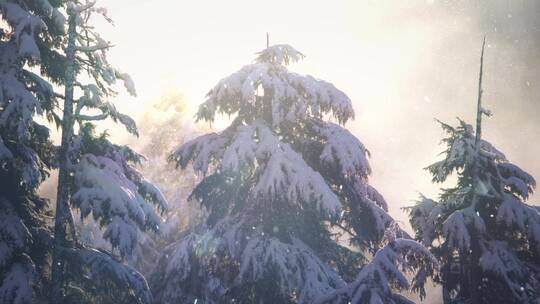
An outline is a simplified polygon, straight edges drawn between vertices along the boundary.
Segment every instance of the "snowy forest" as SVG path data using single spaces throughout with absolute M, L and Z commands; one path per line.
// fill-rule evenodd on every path
M 0 0 L 0 304 L 181 304 L 263 303 L 272 304 L 540 303 L 540 214 L 535 177 L 540 175 L 540 82 L 540 3 L 532 1 L 406 1 L 268 2 L 253 3 L 242 0 L 215 2 L 96 0 Z

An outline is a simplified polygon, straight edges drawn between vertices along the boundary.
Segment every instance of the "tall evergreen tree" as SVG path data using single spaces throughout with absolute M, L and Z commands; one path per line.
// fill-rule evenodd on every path
M 47 201 L 37 195 L 37 187 L 48 175 L 48 170 L 58 166 L 58 149 L 52 145 L 48 130 L 41 116 L 58 125 L 63 123 L 61 115 L 55 112 L 64 96 L 54 91 L 53 83 L 58 87 L 66 84 L 65 74 L 69 61 L 64 50 L 66 39 L 66 19 L 62 12 L 67 5 L 73 8 L 77 5 L 54 1 L 54 6 L 46 0 L 38 1 L 0 1 L 0 9 L 3 23 L 0 32 L 0 192 L 0 216 L 2 223 L 0 230 L 0 303 L 33 303 L 47 300 L 50 295 L 50 250 L 53 246 Z M 96 186 L 84 178 L 90 176 L 88 168 L 83 168 L 78 160 L 91 154 L 101 153 L 117 162 L 130 175 L 129 179 L 137 182 L 136 186 L 129 187 L 125 179 L 111 179 L 112 174 L 104 174 L 110 183 L 108 189 L 98 189 L 103 195 L 115 195 L 110 186 L 122 186 L 130 197 L 135 189 L 149 201 L 153 200 L 163 202 L 157 190 L 143 180 L 124 160 L 141 158 L 128 149 L 114 146 L 103 138 L 91 138 L 92 125 L 85 125 L 73 139 L 70 152 L 72 159 L 69 185 L 81 180 L 84 185 L 69 188 L 80 200 L 92 194 L 90 187 Z M 149 292 L 144 279 L 131 269 L 123 267 L 108 254 L 76 245 L 76 235 L 73 230 L 72 247 L 62 247 L 64 258 L 81 269 L 70 269 L 72 276 L 85 285 L 110 286 L 111 281 L 126 287 L 127 294 L 137 289 L 139 300 L 150 299 Z M 108 239 L 117 240 L 117 248 L 129 248 L 134 239 L 120 236 L 128 230 L 124 227 L 109 225 Z M 107 206 L 106 214 L 123 215 L 117 210 L 110 210 L 110 201 L 95 207 L 97 199 L 93 198 L 95 208 Z M 93 63 L 102 64 L 94 70 L 101 74 L 109 66 L 97 61 L 89 61 L 87 56 L 86 61 L 88 67 Z M 115 119 L 129 122 L 129 118 L 112 111 Z M 103 215 L 94 215 L 102 219 L 102 225 L 109 224 Z M 76 303 L 83 303 L 86 296 L 76 298 Z M 99 98 L 94 98 L 95 106 L 101 106 Z M 87 95 L 76 100 L 82 102 Z M 102 171 L 111 170 L 104 165 Z M 143 209 L 149 208 L 139 202 Z M 77 63 L 79 69 L 85 65 Z M 78 60 L 86 60 L 81 55 Z M 108 77 L 109 83 L 115 79 Z M 95 94 L 102 93 L 96 89 Z
M 406 287 L 408 283 L 399 268 L 387 268 L 395 262 L 403 261 L 406 269 L 420 268 L 430 275 L 433 271 L 429 253 L 416 242 L 394 238 L 404 234 L 387 214 L 385 200 L 367 181 L 371 170 L 367 159 L 368 153 L 363 144 L 341 125 L 355 116 L 348 97 L 330 83 L 287 71 L 286 66 L 305 57 L 289 45 L 273 45 L 259 53 L 256 62 L 221 80 L 208 94 L 208 98 L 199 108 L 196 119 L 212 122 L 219 113 L 235 117 L 232 124 L 221 132 L 207 134 L 185 143 L 172 154 L 170 159 L 183 169 L 191 164 L 204 177 L 189 196 L 208 211 L 206 223 L 197 227 L 166 249 L 152 278 L 153 290 L 159 303 L 233 303 L 310 303 L 323 297 L 322 301 L 365 303 L 365 299 L 397 299 L 390 286 Z M 339 243 L 335 235 L 349 231 L 353 245 L 364 252 L 376 252 L 382 245 L 389 244 L 370 267 L 363 269 L 355 282 L 356 271 L 364 264 L 365 258 L 360 251 L 353 251 Z M 366 278 L 383 274 L 389 274 L 366 285 Z M 384 237 L 389 228 L 394 228 L 393 239 Z M 415 258 L 403 259 L 409 251 Z M 328 122 L 331 117 L 339 123 Z
M 49 130 L 38 116 L 45 116 L 52 119 L 52 111 L 56 103 L 56 98 L 52 85 L 36 72 L 46 58 L 42 57 L 41 48 L 48 43 L 53 32 L 61 32 L 65 20 L 60 12 L 47 1 L 21 1 L 0 1 L 0 18 L 4 23 L 0 27 L 0 303 L 13 304 L 35 303 L 46 298 L 48 249 L 51 244 L 51 231 L 48 225 L 48 202 L 37 194 L 37 188 L 48 175 L 48 170 L 54 166 L 54 155 L 56 150 L 49 138 Z
M 3 286 L 2 303 L 32 303 L 31 288 L 40 284 L 33 272 L 37 265 L 36 259 L 45 260 L 50 249 L 54 249 L 52 269 L 51 288 L 53 303 L 66 303 L 68 295 L 78 303 L 83 303 L 88 294 L 94 294 L 101 304 L 108 299 L 129 299 L 130 303 L 152 301 L 145 279 L 138 272 L 121 264 L 118 259 L 130 253 L 135 246 L 139 230 L 158 229 L 160 220 L 151 204 L 165 209 L 166 203 L 159 190 L 147 181 L 132 166 L 143 158 L 127 147 L 115 145 L 108 140 L 106 134 L 96 134 L 93 122 L 109 118 L 124 124 L 131 133 L 138 133 L 133 120 L 117 111 L 105 98 L 115 95 L 112 85 L 119 79 L 123 80 L 128 90 L 134 94 L 134 89 L 128 75 L 120 73 L 108 64 L 105 51 L 111 46 L 100 38 L 89 23 L 92 14 L 101 14 L 108 20 L 105 9 L 95 7 L 95 2 L 55 1 L 55 8 L 46 0 L 1 2 L 2 16 L 11 28 L 2 31 L 0 68 L 1 78 L 0 104 L 1 124 L 0 156 L 3 166 L 1 174 L 2 188 L 2 211 L 8 222 L 2 229 L 4 268 L 12 267 L 13 272 L 2 272 Z M 105 228 L 104 237 L 110 241 L 118 252 L 118 256 L 83 246 L 79 243 L 71 214 L 71 207 L 79 208 L 83 218 L 92 215 Z M 35 195 L 35 190 L 51 166 L 59 167 L 58 199 L 55 217 L 54 241 L 43 247 L 43 242 L 51 239 L 47 232 L 47 223 L 42 220 L 44 215 L 44 202 Z M 57 123 L 62 129 L 62 142 L 59 148 L 51 146 L 48 130 L 33 120 L 34 114 L 43 111 L 48 119 Z M 48 80 L 65 89 L 65 94 L 56 93 Z M 63 115 L 58 115 L 59 100 L 63 102 Z M 92 115 L 87 109 L 101 111 L 100 115 Z M 62 10 L 68 13 L 67 26 Z M 39 245 L 41 251 L 28 252 Z M 42 231 L 38 239 L 34 234 Z
M 443 129 L 448 135 L 442 142 L 448 147 L 442 154 L 444 158 L 426 168 L 433 176 L 433 181 L 439 183 L 445 182 L 450 175 L 457 174 L 457 184 L 453 187 L 443 189 L 438 202 L 423 196 L 415 206 L 408 208 L 411 223 L 416 232 L 417 238 L 432 250 L 442 263 L 441 274 L 438 279 L 443 285 L 445 303 L 532 303 L 538 296 L 540 273 L 540 214 L 539 209 L 525 203 L 535 186 L 535 181 L 532 176 L 507 160 L 506 156 L 481 137 L 482 115 L 491 115 L 481 104 L 482 86 L 483 46 L 482 51 L 478 97 L 476 133 L 472 126 L 459 119 L 459 126 L 455 127 L 441 122 Z

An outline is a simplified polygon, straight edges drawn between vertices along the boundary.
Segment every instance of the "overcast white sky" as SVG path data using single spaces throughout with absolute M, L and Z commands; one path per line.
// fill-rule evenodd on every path
M 110 0 L 101 2 L 115 21 L 116 27 L 104 27 L 103 37 L 116 45 L 111 54 L 111 62 L 134 77 L 139 95 L 136 99 L 120 95 L 121 108 L 139 117 L 145 104 L 152 102 L 171 89 L 181 91 L 193 107 L 203 101 L 205 93 L 220 79 L 234 72 L 254 59 L 254 53 L 265 47 L 265 33 L 269 31 L 271 43 L 289 43 L 308 56 L 303 62 L 292 66 L 292 70 L 332 82 L 352 98 L 356 112 L 356 120 L 347 124 L 347 128 L 360 138 L 372 153 L 373 183 L 389 201 L 392 215 L 404 220 L 400 207 L 410 204 L 419 191 L 429 195 L 437 195 L 437 188 L 431 184 L 429 175 L 421 169 L 434 161 L 443 147 L 438 146 L 442 133 L 433 118 L 453 123 L 457 115 L 471 122 L 474 118 L 480 46 L 483 34 L 487 34 L 488 44 L 486 51 L 484 97 L 485 103 L 496 115 L 485 123 L 485 137 L 505 152 L 508 158 L 540 179 L 540 119 L 540 73 L 538 55 L 540 51 L 540 2 L 519 0 L 465 1 L 415 1 L 409 0 L 397 1 L 292 1 L 288 0 L 258 1 L 251 0 L 203 1 L 154 0 L 150 1 Z M 535 195 L 532 200 L 540 201 L 540 195 Z

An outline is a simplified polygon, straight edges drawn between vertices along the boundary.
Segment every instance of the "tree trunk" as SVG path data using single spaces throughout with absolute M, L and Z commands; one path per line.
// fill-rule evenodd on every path
M 483 59 L 485 43 L 485 36 L 484 38 L 481 53 L 480 63 L 479 80 L 478 88 L 477 109 L 476 125 L 475 144 L 475 149 L 477 154 L 479 153 L 480 147 L 479 148 L 481 137 L 481 127 L 483 111 L 481 101 L 482 96 L 483 92 L 482 87 L 483 65 Z
M 67 240 L 66 235 L 67 216 L 70 212 L 69 207 L 69 147 L 73 129 L 73 95 L 75 49 L 76 31 L 76 15 L 70 13 L 68 23 L 68 43 L 66 51 L 67 62 L 65 76 L 65 95 L 63 111 L 61 147 L 59 151 L 59 176 L 58 180 L 56 210 L 54 230 L 54 243 L 52 273 L 52 294 L 51 299 L 53 304 L 61 304 L 64 293 L 64 260 L 62 256 L 63 249 L 66 245 Z
M 481 101 L 483 92 L 482 87 L 483 65 L 483 59 L 485 43 L 485 36 L 484 38 L 481 53 L 478 90 L 477 109 L 476 126 L 475 135 L 475 157 L 473 166 L 473 191 L 472 204 L 478 213 L 477 205 L 480 198 L 477 192 L 480 181 L 480 176 L 478 160 L 480 156 L 481 129 L 482 119 L 484 112 Z M 471 248 L 472 251 L 469 257 L 469 266 L 467 270 L 468 274 L 466 277 L 468 282 L 467 283 L 472 303 L 480 303 L 480 294 L 478 289 L 480 285 L 480 283 L 477 266 L 479 259 L 479 254 L 480 246 L 474 246 L 477 248 Z M 479 238 L 476 242 L 482 242 Z

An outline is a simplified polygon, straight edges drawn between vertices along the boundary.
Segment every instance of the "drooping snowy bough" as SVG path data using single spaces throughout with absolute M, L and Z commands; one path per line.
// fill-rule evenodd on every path
M 410 289 L 417 292 L 423 297 L 425 296 L 424 286 L 428 277 L 435 273 L 435 268 L 438 263 L 433 255 L 424 246 L 417 242 L 409 239 L 394 239 L 376 253 L 370 263 L 364 266 L 354 281 L 343 288 L 337 290 L 316 300 L 315 304 L 332 303 L 370 303 L 403 304 L 415 303 L 402 295 L 395 292 Z M 407 277 L 412 274 L 414 275 L 412 286 Z
M 44 40 L 55 27 L 54 21 L 62 15 L 45 0 L 37 2 L 31 1 L 0 1 L 0 303 L 13 304 L 24 304 L 35 303 L 46 298 L 44 281 L 46 274 L 47 255 L 44 253 L 51 243 L 50 230 L 46 223 L 47 201 L 37 195 L 37 188 L 48 175 L 48 170 L 53 166 L 54 148 L 49 138 L 49 131 L 36 116 L 43 114 L 49 115 L 54 98 L 52 85 L 34 72 L 35 68 L 41 63 L 41 55 L 38 45 L 45 45 Z
M 150 203 L 154 204 L 161 210 L 166 210 L 167 202 L 159 190 L 145 179 L 133 166 L 140 163 L 143 157 L 126 146 L 116 146 L 103 137 L 96 139 L 91 127 L 87 125 L 74 140 L 70 151 L 72 159 L 78 159 L 73 167 L 74 185 L 72 200 L 73 204 L 80 210 L 80 214 L 83 219 L 91 215 L 95 221 L 104 227 L 103 236 L 122 256 L 129 256 L 135 248 L 139 239 L 140 230 L 148 230 L 158 231 L 161 220 Z
M 441 276 L 440 280 L 445 290 L 446 300 L 456 300 L 473 299 L 482 303 L 530 303 L 538 297 L 540 273 L 540 211 L 525 202 L 535 187 L 535 181 L 532 176 L 507 160 L 505 155 L 484 139 L 479 142 L 479 151 L 475 151 L 475 135 L 472 127 L 460 120 L 457 128 L 441 123 L 448 136 L 443 141 L 447 146 L 442 160 L 427 167 L 435 182 L 444 182 L 453 172 L 458 174 L 457 186 L 443 190 L 438 202 L 425 197 L 421 198 L 415 206 L 408 208 L 411 223 L 419 240 L 433 251 L 442 262 Z M 476 165 L 478 174 L 473 172 Z
M 198 203 L 208 211 L 206 223 L 186 233 L 181 239 L 166 248 L 151 280 L 156 299 L 161 303 L 171 303 L 200 301 L 204 303 L 311 303 L 320 297 L 348 288 L 347 281 L 352 281 L 366 260 L 361 252 L 375 252 L 383 245 L 385 232 L 394 222 L 386 212 L 386 203 L 383 197 L 366 182 L 371 171 L 365 146 L 341 125 L 355 116 L 350 99 L 330 83 L 288 71 L 286 65 L 305 57 L 289 45 L 274 45 L 260 52 L 254 63 L 223 79 L 209 92 L 197 115 L 198 120 L 213 121 L 219 113 L 234 117 L 232 124 L 221 132 L 206 134 L 183 144 L 169 158 L 180 167 L 185 169 L 189 164 L 204 177 L 191 194 L 191 200 Z M 339 236 L 350 235 L 352 245 L 359 250 L 350 250 L 339 243 Z M 398 228 L 397 235 L 406 235 Z

